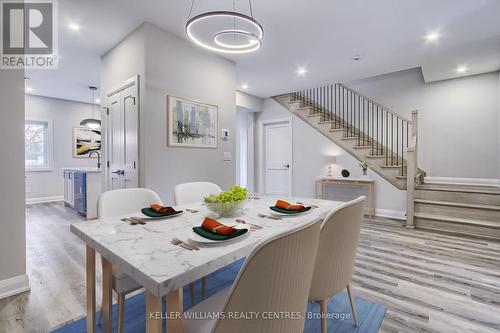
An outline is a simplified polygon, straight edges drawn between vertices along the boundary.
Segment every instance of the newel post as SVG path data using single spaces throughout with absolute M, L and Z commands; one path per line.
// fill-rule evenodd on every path
M 417 173 L 417 154 L 418 132 L 418 111 L 413 109 L 412 114 L 411 140 L 408 146 L 407 155 L 407 221 L 406 226 L 410 228 L 414 228 L 414 209 L 415 189 Z

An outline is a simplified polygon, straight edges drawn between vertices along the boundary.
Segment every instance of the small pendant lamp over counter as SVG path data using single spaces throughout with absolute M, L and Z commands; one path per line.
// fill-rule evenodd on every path
M 92 98 L 91 102 L 92 106 L 92 118 L 88 118 L 81 121 L 79 125 L 85 126 L 91 129 L 97 129 L 101 127 L 101 122 L 100 120 L 95 118 L 95 109 L 94 111 L 95 106 L 94 101 L 95 103 L 94 94 L 97 89 L 97 87 L 93 86 L 89 86 L 89 90 L 91 91 Z

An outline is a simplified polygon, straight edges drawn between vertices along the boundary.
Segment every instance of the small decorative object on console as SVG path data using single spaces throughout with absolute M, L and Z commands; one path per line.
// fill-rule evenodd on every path
M 345 178 L 348 178 L 350 176 L 350 172 L 346 169 L 344 169 L 341 171 L 341 175 Z
M 367 170 L 369 165 L 368 161 L 364 161 L 359 164 L 363 171 L 363 175 L 366 176 L 367 174 Z

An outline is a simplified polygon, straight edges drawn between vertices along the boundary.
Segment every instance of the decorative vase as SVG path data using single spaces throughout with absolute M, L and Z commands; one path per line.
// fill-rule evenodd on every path
M 350 172 L 346 169 L 344 169 L 341 171 L 341 175 L 345 178 L 348 178 L 350 176 Z
M 363 168 L 363 175 L 366 176 L 367 176 L 367 168 Z

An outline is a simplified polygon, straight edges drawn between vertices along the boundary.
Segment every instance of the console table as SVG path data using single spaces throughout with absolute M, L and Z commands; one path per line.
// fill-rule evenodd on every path
M 316 197 L 319 198 L 324 199 L 324 187 L 327 185 L 343 184 L 344 185 L 355 185 L 364 186 L 368 187 L 368 214 L 371 221 L 375 213 L 374 203 L 375 201 L 375 192 L 374 194 L 375 179 L 367 177 L 347 177 L 349 178 L 334 176 L 324 176 L 316 178 Z

